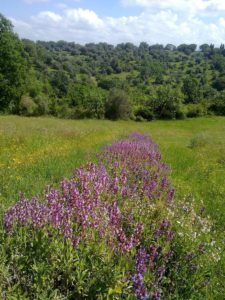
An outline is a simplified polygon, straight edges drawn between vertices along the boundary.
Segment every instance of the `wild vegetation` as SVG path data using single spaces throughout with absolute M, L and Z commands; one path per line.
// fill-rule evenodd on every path
M 225 181 L 225 47 L 205 44 L 198 46 L 194 44 L 170 45 L 150 45 L 144 42 L 138 46 L 127 42 L 116 46 L 103 43 L 81 45 L 64 41 L 50 42 L 21 39 L 14 33 L 12 23 L 0 14 L 0 234 L 0 299 L 153 299 L 224 299 L 225 291 L 224 279 L 225 273 L 225 214 L 224 205 Z
M 67 299 L 80 298 L 119 299 L 123 297 L 130 299 L 223 299 L 224 291 L 224 233 L 225 215 L 223 207 L 224 195 L 224 165 L 225 141 L 224 136 L 225 122 L 223 117 L 216 117 L 193 119 L 178 121 L 155 121 L 151 123 L 137 123 L 130 121 L 77 121 L 37 118 L 2 117 L 0 121 L 1 157 L 1 221 L 0 290 L 3 298 L 15 299 Z M 162 159 L 158 148 L 149 137 L 149 133 L 158 144 L 162 153 Z M 76 169 L 72 179 L 63 179 L 71 177 L 73 165 Z M 137 130 L 143 134 L 129 134 Z M 23 192 L 17 201 L 19 191 Z
M 129 43 L 125 43 L 115 46 L 104 43 L 80 45 L 63 41 L 53 42 L 34 41 L 19 38 L 13 31 L 13 25 L 4 16 L 0 15 L 0 109 L 1 113 L 12 113 L 29 116 L 35 116 L 47 114 L 64 118 L 80 119 L 84 118 L 135 119 L 139 121 L 165 118 L 170 119 L 201 116 L 209 114 L 225 115 L 225 50 L 223 44 L 218 48 L 213 45 L 203 44 L 199 48 L 194 44 L 189 45 L 183 44 L 178 46 L 170 45 L 149 45 L 143 41 L 139 46 Z

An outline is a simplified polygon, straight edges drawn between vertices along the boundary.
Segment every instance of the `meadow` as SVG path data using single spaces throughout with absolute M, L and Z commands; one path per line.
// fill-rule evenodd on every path
M 119 121 L 115 122 L 87 120 L 82 121 L 62 120 L 51 118 L 25 118 L 11 116 L 0 118 L 0 141 L 1 149 L 0 155 L 1 179 L 0 202 L 2 206 L 6 207 L 17 200 L 19 192 L 23 192 L 29 197 L 43 192 L 45 185 L 58 183 L 62 177 L 71 177 L 74 169 L 83 163 L 95 158 L 95 154 L 100 150 L 102 146 L 136 131 L 149 134 L 159 147 L 165 162 L 172 167 L 172 181 L 181 196 L 192 193 L 197 201 L 203 201 L 208 213 L 212 215 L 219 227 L 225 225 L 225 210 L 223 210 L 223 200 L 225 192 L 224 180 L 225 176 L 225 119 L 221 117 L 211 117 L 178 121 L 160 121 L 139 123 L 130 121 Z
M 225 257 L 223 257 L 225 220 L 224 200 L 225 196 L 225 117 L 209 117 L 183 120 L 143 122 L 123 121 L 114 122 L 102 120 L 62 120 L 51 118 L 27 118 L 12 116 L 1 116 L 0 121 L 0 208 L 2 215 L 8 207 L 17 201 L 19 193 L 22 192 L 29 198 L 36 195 L 43 196 L 46 185 L 57 186 L 62 178 L 71 178 L 74 169 L 90 161 L 94 162 L 98 159 L 96 155 L 102 147 L 127 136 L 134 131 L 151 136 L 152 140 L 159 146 L 163 161 L 171 167 L 170 180 L 176 191 L 176 200 L 187 201 L 191 198 L 196 210 L 201 211 L 204 216 L 209 216 L 212 226 L 210 241 L 221 255 L 214 265 L 206 271 L 211 283 L 203 295 L 208 299 L 224 299 L 225 288 L 224 279 Z M 188 299 L 200 299 L 196 295 Z M 4 253 L 4 244 L 1 249 Z

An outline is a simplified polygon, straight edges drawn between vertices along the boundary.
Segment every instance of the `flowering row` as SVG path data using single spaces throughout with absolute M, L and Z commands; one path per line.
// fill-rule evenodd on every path
M 174 237 L 170 222 L 165 216 L 158 216 L 158 223 L 153 222 L 154 208 L 159 203 L 166 208 L 171 205 L 175 192 L 168 180 L 169 167 L 161 162 L 161 156 L 156 146 L 149 137 L 136 133 L 127 139 L 117 142 L 105 148 L 99 156 L 99 164 L 90 163 L 83 167 L 76 170 L 71 180 L 64 179 L 61 183 L 60 189 L 47 188 L 44 199 L 33 198 L 29 201 L 22 194 L 19 201 L 6 212 L 5 219 L 5 228 L 11 234 L 19 227 L 35 230 L 42 230 L 53 231 L 70 240 L 74 248 L 78 248 L 80 243 L 87 243 L 91 240 L 105 240 L 107 246 L 112 250 L 115 255 L 123 255 L 136 252 L 136 267 L 131 270 L 127 270 L 134 288 L 134 292 L 138 299 L 160 299 L 160 292 L 158 288 L 166 270 L 165 264 L 173 255 L 172 251 L 163 252 L 159 245 L 161 239 L 164 239 L 168 249 Z M 144 276 L 148 269 L 154 276 L 151 285 L 152 293 L 148 292 L 144 282 Z

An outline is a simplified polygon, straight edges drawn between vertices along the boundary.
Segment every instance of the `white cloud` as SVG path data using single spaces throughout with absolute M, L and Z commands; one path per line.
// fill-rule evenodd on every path
M 222 13 L 216 11 L 213 16 L 213 20 L 205 19 L 204 14 L 210 14 L 206 7 L 209 1 L 212 9 L 212 3 L 215 10 L 220 1 L 218 0 L 210 0 L 206 1 L 200 0 L 156 0 L 122 0 L 126 5 L 134 3 L 147 6 L 139 15 L 133 16 L 114 18 L 116 17 L 99 17 L 94 11 L 86 9 L 72 9 L 64 8 L 59 14 L 52 11 L 44 11 L 32 17 L 27 21 L 14 20 L 15 29 L 21 36 L 35 40 L 39 39 L 44 40 L 63 40 L 72 41 L 83 44 L 89 42 L 106 42 L 115 44 L 123 42 L 132 42 L 137 44 L 143 40 L 151 44 L 156 43 L 172 43 L 176 44 L 185 43 L 195 43 L 200 44 L 205 42 L 218 44 L 225 43 L 225 20 Z M 182 3 L 189 6 L 191 2 L 196 4 L 190 10 L 179 7 L 177 3 Z M 168 3 L 172 5 L 168 8 Z
M 96 13 L 92 11 L 87 9 L 83 9 L 79 8 L 80 9 L 67 9 L 65 12 L 65 22 L 69 23 L 70 24 L 74 27 L 84 29 L 88 27 L 97 29 L 103 26 L 104 25 L 103 20 L 98 17 Z
M 38 17 L 32 17 L 33 20 L 38 22 L 43 23 L 48 22 L 48 21 L 57 23 L 61 21 L 62 19 L 62 17 L 60 15 L 50 11 L 44 11 L 40 13 L 36 16 Z
M 159 0 L 161 1 L 155 0 L 122 0 L 122 3 L 126 6 L 138 6 L 161 9 L 181 10 L 185 10 L 187 8 L 191 8 L 191 7 L 199 9 L 205 9 L 207 6 L 206 1 L 202 0 Z
M 199 11 L 203 11 L 209 9 L 211 9 L 221 11 L 225 10 L 225 1 L 223 0 L 121 0 L 122 4 L 125 6 L 139 6 L 147 8 L 163 9 L 167 9 L 179 11 L 185 11 L 185 10 L 198 12 Z
M 225 20 L 222 16 L 219 20 L 220 25 L 223 27 L 225 27 Z
M 210 0 L 209 3 L 209 8 L 219 11 L 224 11 L 225 9 L 225 2 L 222 0 Z

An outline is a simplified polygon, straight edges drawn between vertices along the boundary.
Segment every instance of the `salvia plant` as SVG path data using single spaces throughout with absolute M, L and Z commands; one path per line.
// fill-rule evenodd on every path
M 212 241 L 208 239 L 211 228 L 210 220 L 194 208 L 191 199 L 176 200 L 175 191 L 170 182 L 170 168 L 163 163 L 158 148 L 149 137 L 135 132 L 127 138 L 104 148 L 98 156 L 98 164 L 89 163 L 85 166 L 75 170 L 73 178 L 62 180 L 59 188 L 47 187 L 43 198 L 34 197 L 29 201 L 22 193 L 17 203 L 8 209 L 4 218 L 4 234 L 2 241 L 5 245 L 5 265 L 7 265 L 7 274 L 1 274 L 0 290 L 3 298 L 12 297 L 23 299 L 180 299 L 204 297 L 210 285 L 210 277 L 206 267 L 210 260 L 219 260 L 219 253 L 212 249 Z

